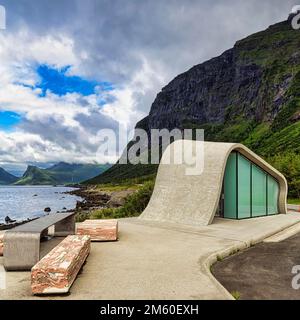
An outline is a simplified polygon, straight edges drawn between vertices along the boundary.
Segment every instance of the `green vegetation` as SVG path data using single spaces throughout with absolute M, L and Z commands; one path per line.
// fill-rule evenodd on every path
M 92 212 L 90 219 L 104 219 L 117 218 L 132 217 L 140 215 L 146 207 L 149 201 L 153 191 L 154 185 L 154 181 L 148 181 L 142 186 L 136 192 L 129 196 L 127 198 L 124 205 L 119 208 L 107 208 L 99 210 Z
M 149 176 L 153 175 L 156 173 L 158 165 L 146 164 L 148 165 L 138 164 L 137 165 L 127 164 L 117 165 L 119 164 L 113 166 L 103 173 L 96 177 L 86 181 L 82 183 L 87 184 L 120 184 L 118 183 L 126 184 L 129 180 L 131 184 L 132 179 L 141 179 L 147 180 Z
M 217 261 L 219 262 L 223 260 L 223 258 L 219 255 L 217 255 Z
M 287 203 L 289 204 L 296 205 L 300 205 L 300 199 L 288 199 Z
M 55 181 L 54 177 L 49 174 L 44 170 L 33 166 L 29 166 L 23 176 L 23 177 L 14 183 L 16 185 L 52 185 L 56 184 L 56 179 Z
M 182 109 L 171 110 L 170 112 L 179 113 L 182 119 L 181 128 L 205 129 L 205 140 L 209 141 L 232 142 L 237 142 L 245 145 L 269 162 L 286 176 L 289 186 L 289 198 L 300 198 L 300 178 L 299 174 L 300 140 L 300 42 L 299 32 L 292 29 L 289 22 L 282 22 L 271 26 L 266 30 L 254 34 L 237 42 L 233 49 L 234 55 L 238 59 L 233 66 L 243 74 L 237 74 L 231 90 L 226 93 L 228 104 L 224 111 L 224 119 L 204 123 L 193 119 L 199 119 L 194 114 L 188 115 L 186 110 Z M 157 165 L 120 165 L 116 164 L 103 174 L 87 182 L 91 184 L 120 183 L 127 179 L 152 175 L 154 176 L 157 170 Z M 137 124 L 138 128 L 149 129 L 148 116 Z M 223 90 L 223 83 L 218 83 L 218 90 Z M 213 87 L 210 92 L 212 97 L 216 94 Z M 179 99 L 183 95 L 174 95 L 174 99 Z M 218 102 L 223 109 L 223 99 Z M 219 74 L 216 70 L 216 79 Z M 236 89 L 235 84 L 239 85 Z
M 0 167 L 0 185 L 8 185 L 13 183 L 18 180 L 18 178 L 4 170 L 4 169 Z
M 146 182 L 155 180 L 156 174 L 154 173 L 155 174 L 147 175 L 143 176 L 129 179 L 121 180 L 119 182 L 98 184 L 97 183 L 96 188 L 102 191 L 112 191 L 133 190 L 137 190 L 141 188 Z
M 239 300 L 241 296 L 240 292 L 238 291 L 232 291 L 231 294 L 235 300 Z
M 82 222 L 86 220 L 90 219 L 90 213 L 88 212 L 78 212 L 75 217 L 77 223 L 78 222 Z
M 300 199 L 300 154 L 293 152 L 286 152 L 288 153 L 279 154 L 267 159 L 272 165 L 285 175 L 288 181 L 289 187 L 289 197 L 292 198 Z
M 23 176 L 23 177 L 14 183 L 16 185 L 50 185 L 63 184 L 78 183 L 82 181 L 95 176 L 103 172 L 112 166 L 108 164 L 103 165 L 93 164 L 70 164 L 61 162 L 47 169 L 41 169 L 37 167 L 33 166 L 29 166 Z

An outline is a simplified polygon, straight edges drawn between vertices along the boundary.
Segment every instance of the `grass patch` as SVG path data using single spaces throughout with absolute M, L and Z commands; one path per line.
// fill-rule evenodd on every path
M 288 204 L 296 205 L 300 205 L 300 199 L 288 199 L 287 203 L 288 201 Z
M 90 218 L 90 213 L 86 212 L 80 212 L 78 213 L 77 213 L 75 217 L 77 223 L 78 222 L 82 222 Z
M 223 258 L 221 256 L 217 255 L 217 261 L 219 262 L 223 260 Z
M 241 296 L 240 292 L 238 291 L 232 291 L 231 294 L 234 298 L 235 300 L 239 300 Z
M 99 184 L 101 185 L 97 185 L 96 190 L 104 191 L 108 191 L 112 192 L 116 191 L 131 190 L 138 190 L 140 187 L 140 185 L 128 184 L 119 184 L 121 185 L 113 184 Z

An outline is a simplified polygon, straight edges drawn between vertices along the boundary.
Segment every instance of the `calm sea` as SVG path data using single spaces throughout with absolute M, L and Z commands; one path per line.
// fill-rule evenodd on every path
M 74 188 L 64 187 L 42 186 L 0 186 L 0 223 L 4 223 L 4 218 L 8 215 L 11 219 L 20 220 L 36 217 L 44 215 L 44 210 L 47 206 L 51 208 L 51 213 L 55 213 L 64 209 L 62 208 L 71 209 L 75 208 L 77 200 L 83 200 L 79 197 L 67 194 L 63 192 L 75 190 Z

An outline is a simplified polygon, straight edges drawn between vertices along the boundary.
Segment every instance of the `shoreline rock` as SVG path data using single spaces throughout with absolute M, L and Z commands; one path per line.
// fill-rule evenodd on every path
M 40 217 L 36 217 L 34 218 L 29 219 L 31 218 L 29 218 L 25 220 L 19 221 L 18 221 L 11 223 L 6 224 L 0 223 L 0 231 L 7 230 L 11 229 L 20 225 L 22 225 L 29 222 L 33 221 L 39 218 Z
M 125 204 L 125 199 L 130 195 L 137 191 L 130 189 L 126 190 L 114 191 L 102 191 L 94 186 L 79 186 L 77 185 L 75 190 L 65 192 L 66 194 L 75 195 L 82 198 L 82 201 L 77 201 L 76 208 L 68 211 L 74 211 L 74 209 L 77 214 L 78 220 L 80 222 L 88 218 L 92 211 L 99 210 L 106 208 L 116 208 L 120 207 Z

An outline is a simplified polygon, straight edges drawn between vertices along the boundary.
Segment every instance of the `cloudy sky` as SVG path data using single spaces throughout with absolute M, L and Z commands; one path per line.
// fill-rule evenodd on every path
M 13 172 L 24 170 L 28 163 L 42 164 L 61 161 L 74 162 L 93 162 L 99 160 L 97 133 L 102 128 L 117 130 L 118 126 L 133 128 L 136 122 L 147 114 L 156 95 L 173 77 L 195 65 L 221 53 L 234 45 L 236 41 L 254 32 L 264 29 L 272 24 L 285 19 L 296 1 L 263 0 L 127 0 L 0 0 L 0 4 L 6 8 L 7 30 L 0 30 L 0 165 Z

